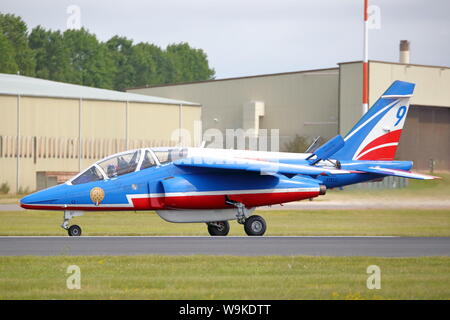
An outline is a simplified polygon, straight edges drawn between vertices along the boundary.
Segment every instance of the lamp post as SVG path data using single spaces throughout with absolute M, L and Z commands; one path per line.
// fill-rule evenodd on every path
M 363 59 L 363 83 L 362 104 L 362 114 L 365 114 L 368 110 L 368 0 L 364 0 L 364 36 Z

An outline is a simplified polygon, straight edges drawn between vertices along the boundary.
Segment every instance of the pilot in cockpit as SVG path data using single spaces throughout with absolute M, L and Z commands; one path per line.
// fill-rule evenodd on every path
M 112 164 L 111 164 L 107 166 L 107 176 L 111 178 L 111 177 L 115 177 L 117 176 L 117 172 L 115 166 Z

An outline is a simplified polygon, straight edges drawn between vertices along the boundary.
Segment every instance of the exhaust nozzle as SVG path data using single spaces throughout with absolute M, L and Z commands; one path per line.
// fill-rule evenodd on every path
M 325 185 L 320 185 L 320 188 L 319 195 L 325 195 L 326 193 L 326 189 L 327 189 Z

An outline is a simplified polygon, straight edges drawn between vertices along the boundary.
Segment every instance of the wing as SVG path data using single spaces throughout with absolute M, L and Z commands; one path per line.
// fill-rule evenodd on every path
M 439 179 L 439 177 L 416 173 L 408 171 L 393 169 L 383 168 L 378 166 L 376 167 L 370 167 L 362 169 L 358 169 L 361 171 L 383 175 L 390 176 L 396 176 L 406 178 L 408 178 L 424 180 Z
M 276 162 L 256 160 L 251 159 L 229 158 L 199 157 L 193 157 L 176 160 L 173 164 L 179 167 L 189 167 L 212 168 L 226 170 L 240 170 L 264 173 L 271 173 L 294 174 L 308 175 L 312 176 L 342 174 L 350 173 L 351 171 L 344 170 L 323 168 L 307 165 L 287 164 Z

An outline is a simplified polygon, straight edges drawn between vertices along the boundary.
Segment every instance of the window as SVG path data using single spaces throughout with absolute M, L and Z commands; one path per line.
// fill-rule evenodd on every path
M 161 164 L 163 164 L 167 163 L 171 161 L 169 158 L 169 152 L 167 151 L 154 151 L 155 154 Z
M 103 180 L 104 178 L 100 171 L 99 171 L 97 167 L 93 166 L 92 166 L 79 176 L 70 182 L 74 185 L 86 183 L 96 181 Z
M 186 158 L 187 156 L 187 149 L 185 148 L 181 149 L 173 149 L 169 150 L 169 156 L 171 159 L 171 161 L 175 161 L 179 159 Z
M 153 150 L 160 163 L 162 164 L 178 160 L 179 159 L 188 157 L 187 156 L 187 149 L 185 148 L 182 149 L 178 148 L 172 148 L 174 149 L 162 150 Z
M 142 151 L 138 150 L 137 151 L 124 154 L 121 154 L 105 160 L 99 163 L 99 165 L 109 178 L 111 178 L 133 172 L 136 170 L 139 160 L 141 152 Z
M 144 157 L 141 167 L 141 169 L 144 169 L 155 166 L 156 164 L 153 157 L 152 156 L 150 152 L 150 151 L 147 150 Z

